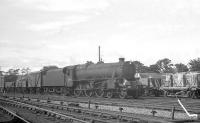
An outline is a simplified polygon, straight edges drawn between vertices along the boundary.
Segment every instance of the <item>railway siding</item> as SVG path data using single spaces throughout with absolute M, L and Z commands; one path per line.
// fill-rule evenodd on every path
M 59 103 L 60 100 L 67 104 L 66 102 L 71 102 L 78 103 L 87 104 L 89 100 L 93 103 L 95 104 L 102 105 L 125 107 L 129 107 L 142 108 L 149 109 L 164 110 L 171 111 L 172 108 L 175 107 L 176 111 L 183 112 L 183 110 L 179 104 L 178 105 L 177 99 L 173 98 L 161 98 L 163 97 L 158 98 L 152 97 L 152 99 L 150 98 L 132 99 L 128 99 L 124 100 L 120 99 L 110 99 L 94 98 L 80 97 L 78 98 L 61 96 L 49 95 L 27 95 L 24 97 L 31 98 L 35 98 L 35 100 L 40 99 L 44 101 L 49 99 L 51 100 L 58 101 L 54 103 Z M 200 113 L 200 100 L 184 99 L 182 99 L 182 102 L 189 112 L 194 113 Z M 22 97 L 22 95 L 15 95 L 18 97 Z M 12 94 L 11 96 L 13 96 Z
M 95 121 L 105 123 L 111 123 L 116 122 L 116 120 L 120 123 L 126 123 L 130 121 L 130 122 L 134 121 L 139 123 L 143 121 L 155 122 L 159 123 L 163 121 L 163 118 L 162 120 L 158 118 L 150 118 L 149 116 L 145 117 L 141 117 L 140 115 L 130 114 L 115 112 L 98 110 L 92 109 L 87 109 L 78 107 L 63 107 L 65 108 L 60 108 L 62 109 L 61 112 L 65 114 L 66 114 L 66 111 L 69 111 L 71 115 L 75 112 L 76 113 L 81 114 L 81 116 L 80 118 L 86 119 L 90 119 L 89 117 L 90 117 Z M 59 106 L 52 104 L 43 104 L 43 106 L 45 106 L 53 108 L 53 110 L 58 110 L 59 108 Z M 31 105 L 35 103 L 35 105 L 37 105 L 41 107 L 42 105 L 41 106 L 38 102 L 35 101 L 31 103 Z M 36 106 L 30 106 L 30 108 L 36 110 L 35 107 Z M 89 115 L 89 116 L 82 116 L 84 114 Z M 50 113 L 50 115 L 53 115 L 51 112 Z M 102 118 L 104 119 L 103 121 L 101 120 Z M 100 118 L 101 116 L 101 119 L 97 119 Z M 65 109 L 65 111 L 62 110 Z M 95 119 L 93 118 L 96 117 Z M 105 120 L 107 121 L 104 121 Z
M 13 117 L 6 113 L 5 112 L 4 110 L 0 109 L 0 122 L 8 122 L 12 120 L 13 118 Z
M 71 121 L 76 121 L 78 123 L 91 123 L 88 121 L 86 121 L 78 119 L 58 113 L 55 112 L 50 110 L 44 109 L 31 105 L 20 103 L 16 101 L 11 101 L 7 99 L 6 100 L 2 99 L 1 100 L 0 104 L 4 106 L 5 107 L 7 108 L 3 108 L 9 111 L 10 112 L 15 112 L 17 113 L 12 113 L 13 117 L 14 117 L 14 121 L 12 122 L 29 123 L 46 123 L 44 122 L 53 123 L 57 122 L 62 123 L 71 123 Z M 16 116 L 17 118 L 17 119 L 15 118 Z
M 3 114 L 7 114 L 13 118 L 9 121 L 7 122 L 14 122 L 27 123 L 32 123 L 26 119 L 18 114 L 18 113 L 12 110 L 11 110 L 8 108 L 1 106 L 0 105 L 0 110 L 1 110 L 5 113 Z
M 53 104 L 58 105 L 62 104 L 63 106 L 67 106 L 71 104 L 75 104 L 80 106 L 81 107 L 88 108 L 88 100 L 90 100 L 90 109 L 92 109 L 96 110 L 96 108 L 101 111 L 110 112 L 108 111 L 113 111 L 117 113 L 131 114 L 145 116 L 152 116 L 170 119 L 172 118 L 172 109 L 174 105 L 175 109 L 175 113 L 174 118 L 182 120 L 183 119 L 190 119 L 183 110 L 178 104 L 176 99 L 172 98 L 167 98 L 145 99 L 131 100 L 111 99 L 102 100 L 101 98 L 89 98 L 81 97 L 77 98 L 60 96 L 51 95 L 47 96 L 48 95 L 42 96 L 43 95 L 37 96 L 30 96 L 29 94 L 29 98 L 34 97 L 33 101 L 37 102 L 37 101 L 45 103 L 49 101 L 49 104 Z M 191 109 L 191 105 L 195 105 L 198 106 L 199 104 L 199 100 L 194 100 L 190 101 L 186 99 L 182 99 L 183 103 L 190 112 L 190 113 L 194 113 L 194 111 L 192 111 L 192 108 L 195 108 L 196 111 L 200 111 L 198 108 L 192 107 Z M 25 100 L 23 101 L 28 100 L 27 95 L 23 99 Z M 119 108 L 123 108 L 122 112 L 120 112 Z M 155 114 L 152 113 L 155 112 Z

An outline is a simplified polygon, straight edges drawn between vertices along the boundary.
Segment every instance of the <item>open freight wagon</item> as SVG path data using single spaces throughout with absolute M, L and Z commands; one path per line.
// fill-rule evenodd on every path
M 139 78 L 139 80 L 143 87 L 145 97 L 146 96 L 152 96 L 152 95 L 157 97 L 161 95 L 162 95 L 162 90 L 161 92 L 160 88 L 163 83 L 163 81 L 165 78 L 166 77 L 159 73 L 137 73 L 136 76 L 136 78 Z
M 2 72 L 0 70 L 0 92 L 2 93 L 3 92 L 4 84 L 4 78 Z
M 161 88 L 162 91 L 163 89 L 165 97 L 166 96 L 174 96 L 185 97 L 196 98 L 200 98 L 200 72 L 185 72 L 181 73 L 171 74 L 166 75 L 166 79 L 165 83 Z

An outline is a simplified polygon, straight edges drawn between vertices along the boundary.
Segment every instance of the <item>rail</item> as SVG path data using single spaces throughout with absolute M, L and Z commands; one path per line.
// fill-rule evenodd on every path
M 68 119 L 72 121 L 76 121 L 82 123 L 89 123 L 91 122 L 82 120 L 69 116 L 63 114 L 53 111 L 42 108 L 28 104 L 23 103 L 16 101 L 12 100 L 12 103 L 13 102 L 14 102 L 16 106 L 17 104 L 22 106 L 23 107 L 31 108 L 37 110 L 44 112 L 46 112 L 55 116 L 60 116 L 60 117 Z M 9 110 L 9 114 L 11 112 L 11 114 L 14 116 L 18 116 L 15 114 L 10 111 Z M 29 122 L 23 122 L 26 123 L 31 123 Z M 24 118 L 19 118 L 22 119 Z M 11 101 L 11 100 L 8 100 L 10 101 Z M 7 103 L 9 103 L 8 101 Z
M 86 114 L 88 113 L 93 114 L 97 114 L 95 115 L 102 116 L 100 115 L 104 116 L 113 117 L 121 119 L 122 118 L 128 120 L 126 119 L 130 119 L 134 121 L 135 119 L 139 119 L 137 120 L 141 119 L 138 117 L 134 117 L 134 119 L 131 115 L 131 117 L 126 115 L 124 115 L 120 113 L 118 114 L 119 113 L 114 114 L 110 114 L 110 112 L 104 112 L 94 109 L 93 110 L 89 109 L 85 109 L 77 107 L 73 107 L 63 106 L 62 104 L 62 110 L 66 108 L 67 110 L 72 111 L 72 108 L 74 111 L 74 108 L 77 112 L 77 110 L 81 110 L 81 112 L 85 112 Z M 182 108 L 187 115 L 191 118 L 189 121 L 198 120 L 199 122 L 199 115 L 197 114 L 193 114 L 188 112 L 187 110 L 181 102 L 180 99 L 176 98 L 178 99 L 178 104 L 181 106 L 180 109 Z M 60 114 L 62 115 L 59 114 L 56 114 L 57 112 L 56 113 L 50 110 L 50 111 L 39 107 L 24 103 L 23 104 L 23 105 L 31 108 L 31 107 L 37 110 L 41 110 L 41 108 L 44 112 L 48 112 L 52 114 L 58 115 L 66 118 L 69 119 L 71 118 L 68 117 L 64 117 L 67 115 Z M 19 103 L 23 103 L 21 102 L 20 102 L 12 100 L 14 102 L 16 103 L 14 104 Z M 46 104 L 46 106 L 48 105 L 52 105 L 50 107 L 54 106 L 54 104 Z M 58 108 L 59 105 L 57 104 L 56 103 L 55 108 Z M 84 120 L 84 122 L 82 123 L 88 123 L 88 122 Z M 77 119 L 72 119 L 70 120 L 75 120 Z M 43 103 L 42 101 L 41 103 Z M 81 122 L 80 120 L 79 122 Z M 37 101 L 38 103 L 38 100 Z
M 30 123 L 30 122 L 20 116 L 17 115 L 17 114 L 13 112 L 8 109 L 4 108 L 5 107 L 0 106 L 0 109 L 6 112 L 8 112 L 6 113 L 12 116 L 12 117 L 16 118 L 22 122 L 20 123 Z
M 141 117 L 137 115 L 134 115 L 134 118 L 133 115 L 122 114 L 120 111 L 119 113 L 115 112 L 114 114 L 108 111 L 102 111 L 94 109 L 87 109 L 78 107 L 74 107 L 62 106 L 62 108 L 59 108 L 63 110 L 64 109 L 70 112 L 76 112 L 77 114 L 77 111 L 82 114 L 90 115 L 91 119 L 88 117 L 85 119 L 89 118 L 90 120 L 90 122 L 83 120 L 85 121 L 81 123 L 91 123 L 91 121 L 97 122 L 108 123 L 112 123 L 114 119 L 115 120 L 125 122 L 130 122 L 128 121 L 136 122 L 140 121 L 149 120 L 148 118 Z M 23 103 L 23 106 L 26 107 L 32 108 L 32 110 L 40 110 L 42 109 L 44 113 L 46 110 L 46 109 L 41 108 L 36 106 L 34 106 L 31 104 L 29 104 Z M 55 104 L 45 104 L 46 105 L 44 106 L 51 107 L 51 109 L 54 105 L 56 109 L 59 109 L 57 104 L 56 107 Z M 161 120 L 157 119 L 152 119 L 149 121 L 156 122 L 162 122 Z M 13 100 L 9 100 L 17 104 L 22 104 L 22 102 L 20 102 Z M 57 114 L 51 111 L 47 110 L 49 113 L 55 114 L 55 115 Z M 43 104 L 41 105 L 39 103 L 39 107 L 40 106 L 45 105 Z M 62 116 L 64 115 L 59 115 Z M 65 115 L 64 116 L 65 118 Z M 112 121 L 109 121 L 110 120 Z

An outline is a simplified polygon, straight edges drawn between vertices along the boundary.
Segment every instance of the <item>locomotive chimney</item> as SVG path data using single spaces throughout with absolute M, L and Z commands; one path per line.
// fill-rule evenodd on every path
M 100 53 L 100 45 L 99 48 L 99 62 L 101 62 Z
M 124 62 L 125 60 L 125 58 L 119 58 L 119 62 Z

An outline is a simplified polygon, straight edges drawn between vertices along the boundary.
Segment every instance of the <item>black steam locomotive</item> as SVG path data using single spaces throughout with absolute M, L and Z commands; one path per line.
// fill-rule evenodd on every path
M 16 82 L 10 82 L 12 83 L 7 82 L 4 84 L 8 91 L 13 91 L 14 88 L 16 92 L 29 93 L 52 93 L 68 95 L 81 96 L 85 96 L 92 97 L 90 96 L 103 97 L 111 98 L 114 97 L 124 98 L 131 97 L 136 98 L 141 95 L 142 86 L 139 83 L 135 78 L 136 69 L 134 64 L 129 61 L 124 61 L 124 58 L 119 58 L 119 62 L 113 63 L 107 63 L 99 62 L 95 64 L 91 62 L 87 62 L 86 64 L 79 65 L 67 66 L 63 68 L 51 67 L 45 67 L 40 71 L 34 72 L 21 76 L 19 76 Z

